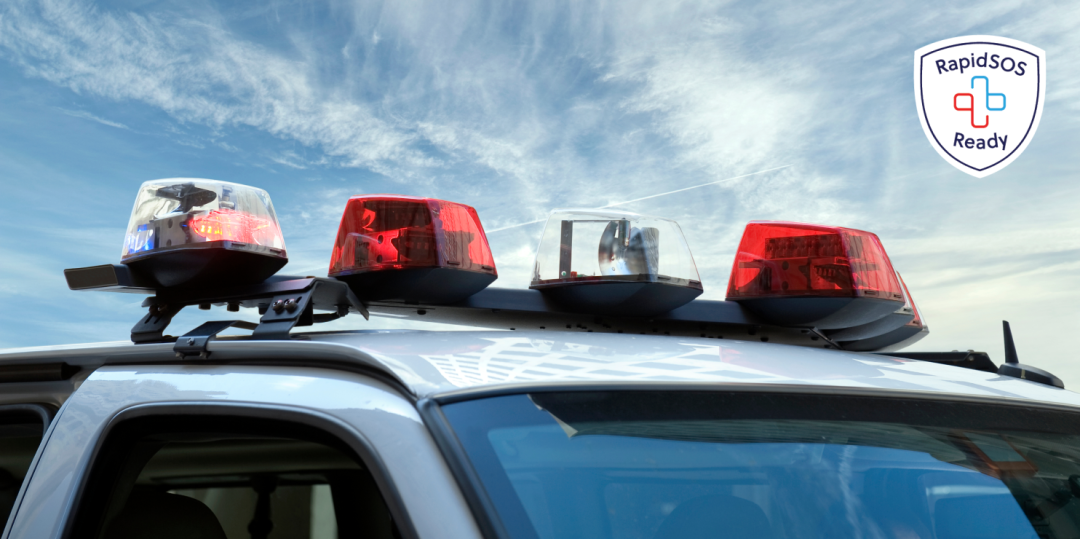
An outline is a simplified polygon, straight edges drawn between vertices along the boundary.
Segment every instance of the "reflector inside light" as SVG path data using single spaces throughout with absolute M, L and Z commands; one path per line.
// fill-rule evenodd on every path
M 672 220 L 627 212 L 606 210 L 554 210 L 550 216 L 537 251 L 531 288 L 541 290 L 546 297 L 571 312 L 649 316 L 667 312 L 686 304 L 702 293 L 703 289 L 692 255 L 678 224 Z
M 903 295 L 894 270 L 877 236 L 871 233 L 852 229 L 783 222 L 754 221 L 748 224 L 740 244 L 729 282 L 728 299 L 740 299 L 774 297 L 866 297 L 903 301 Z
M 700 280 L 693 257 L 678 224 L 672 220 L 626 212 L 602 210 L 554 210 L 549 218 L 536 255 L 532 288 L 542 288 L 546 286 L 587 282 L 659 282 L 701 288 Z

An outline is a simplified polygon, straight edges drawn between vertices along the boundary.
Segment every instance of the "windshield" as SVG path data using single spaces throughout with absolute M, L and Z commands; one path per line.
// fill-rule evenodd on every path
M 570 537 L 646 539 L 731 538 L 895 538 L 899 539 L 1050 538 L 1080 537 L 1080 415 L 1013 406 L 915 400 L 832 396 L 626 391 L 553 393 L 496 397 L 445 405 L 444 412 L 496 513 L 496 522 L 514 539 Z

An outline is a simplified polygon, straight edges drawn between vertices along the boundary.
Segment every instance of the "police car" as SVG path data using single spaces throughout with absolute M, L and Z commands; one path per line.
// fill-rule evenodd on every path
M 1006 326 L 1008 361 L 1000 367 L 978 352 L 908 353 L 897 351 L 928 332 L 922 317 L 875 234 L 850 229 L 791 223 L 751 222 L 738 248 L 726 301 L 706 301 L 690 250 L 674 221 L 622 212 L 574 210 L 552 212 L 537 253 L 532 286 L 527 290 L 492 288 L 498 272 L 477 214 L 471 207 L 446 201 L 389 195 L 353 197 L 347 204 L 326 278 L 278 276 L 287 254 L 270 198 L 262 190 L 220 181 L 175 179 L 147 182 L 139 191 L 119 264 L 67 270 L 71 289 L 145 294 L 147 313 L 132 329 L 130 342 L 20 349 L 0 352 L 0 507 L 9 514 L 4 538 L 566 538 L 1080 538 L 1080 399 L 1051 374 L 1019 363 Z M 469 331 L 294 331 L 344 316 L 369 314 L 474 326 Z M 165 334 L 176 312 L 193 307 L 260 310 L 258 325 L 224 319 Z M 229 326 L 251 329 L 251 336 L 216 336 Z

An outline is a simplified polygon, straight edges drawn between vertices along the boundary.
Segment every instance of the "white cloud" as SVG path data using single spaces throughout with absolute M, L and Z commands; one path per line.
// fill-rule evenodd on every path
M 171 20 L 133 14 L 119 15 L 82 3 L 53 0 L 38 4 L 10 3 L 0 25 L 0 45 L 31 74 L 67 87 L 119 101 L 134 100 L 154 105 L 183 121 L 203 123 L 213 126 L 248 126 L 310 145 L 319 145 L 330 155 L 351 165 L 389 171 L 388 164 L 427 165 L 432 160 L 411 146 L 418 135 L 375 116 L 368 106 L 322 92 L 311 79 L 308 68 L 300 62 L 284 58 L 251 43 L 239 40 L 215 23 L 188 19 Z
M 0 7 L 0 53 L 33 76 L 91 98 L 144 103 L 185 122 L 213 129 L 209 144 L 277 162 L 284 182 L 297 173 L 307 179 L 349 167 L 375 172 L 394 184 L 377 189 L 429 194 L 476 205 L 489 230 L 543 218 L 556 206 L 603 206 L 784 165 L 785 170 L 619 206 L 679 219 L 696 257 L 709 297 L 721 298 L 742 225 L 750 219 L 800 220 L 870 229 L 880 234 L 935 329 L 922 347 L 989 346 L 997 342 L 996 317 L 1018 316 L 1014 326 L 1044 328 L 1031 349 L 1049 358 L 1079 326 L 1061 313 L 1074 303 L 1077 224 L 1076 164 L 1068 160 L 1078 129 L 1080 71 L 1067 62 L 1080 39 L 1074 30 L 1080 11 L 1061 5 L 1016 6 L 1011 2 L 982 3 L 976 10 L 920 1 L 883 5 L 846 1 L 823 3 L 649 2 L 374 2 L 333 4 L 330 9 L 345 29 L 341 35 L 289 18 L 286 5 L 240 14 L 150 8 L 134 13 L 63 0 L 11 1 Z M 996 176 L 976 183 L 956 173 L 932 151 L 920 130 L 911 93 L 911 54 L 927 42 L 968 33 L 995 33 L 1037 44 L 1050 54 L 1048 106 L 1040 132 L 1024 156 Z M 292 260 L 287 272 L 321 274 L 346 196 L 374 188 L 375 181 L 348 180 L 306 188 L 280 209 Z M 502 286 L 526 286 L 542 225 L 534 224 L 491 234 Z M 222 141 L 229 132 L 248 128 L 280 138 L 285 149 L 254 150 Z M 259 33 L 234 21 L 264 21 Z M 87 112 L 85 118 L 124 128 Z
M 54 108 L 58 111 L 70 116 L 78 118 L 87 119 L 108 126 L 120 129 L 130 130 L 130 128 L 123 124 L 104 119 L 85 111 L 76 111 L 55 107 Z

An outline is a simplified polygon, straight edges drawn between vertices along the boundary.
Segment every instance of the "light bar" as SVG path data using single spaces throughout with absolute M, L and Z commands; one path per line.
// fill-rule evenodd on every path
M 205 179 L 174 178 L 145 182 L 140 188 L 130 219 L 120 260 L 139 274 L 166 288 L 185 285 L 223 285 L 261 282 L 285 265 L 287 258 L 284 242 L 269 195 L 264 190 L 239 184 Z
M 786 222 L 752 221 L 745 229 L 729 282 L 727 299 L 737 301 L 763 317 L 777 324 L 833 329 L 846 328 L 869 323 L 903 307 L 904 296 L 894 270 L 877 236 L 871 233 L 852 229 Z
M 435 199 L 396 195 L 367 195 L 352 197 L 347 203 L 332 254 L 329 275 L 349 284 L 357 296 L 366 301 L 397 300 L 410 302 L 452 303 L 463 299 L 485 288 L 498 277 L 487 239 L 475 209 L 466 205 Z
M 702 293 L 703 289 L 692 255 L 678 224 L 672 220 L 626 212 L 602 210 L 556 210 L 550 215 L 537 252 L 531 289 L 536 289 L 568 311 L 646 316 L 665 313 L 689 302 Z

